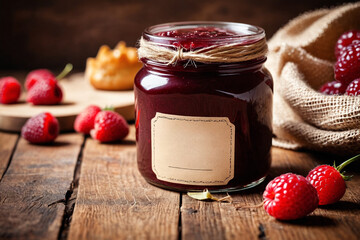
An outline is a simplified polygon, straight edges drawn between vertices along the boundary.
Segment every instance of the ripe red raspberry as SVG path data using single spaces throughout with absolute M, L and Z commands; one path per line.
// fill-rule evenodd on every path
M 47 143 L 51 142 L 55 140 L 59 133 L 59 125 L 58 121 L 51 113 L 45 112 L 46 113 L 41 113 L 27 120 L 26 124 L 22 128 L 21 133 L 22 137 L 31 143 L 39 144 L 43 143 Z
M 97 114 L 101 111 L 101 108 L 95 105 L 90 105 L 81 112 L 76 118 L 74 123 L 74 127 L 75 131 L 86 134 L 89 134 L 90 132 L 94 127 L 95 118 Z
M 341 82 L 345 85 L 347 85 L 353 80 L 360 77 L 360 41 L 356 41 L 348 46 L 343 50 L 341 55 L 338 59 L 334 67 L 335 71 L 335 79 Z
M 115 112 L 106 110 L 100 112 L 96 115 L 95 120 L 94 129 L 91 130 L 90 133 L 93 138 L 101 142 L 110 142 L 120 140 L 124 138 L 128 135 L 129 131 L 129 127 L 126 121 L 122 116 Z
M 7 104 L 13 103 L 17 102 L 20 96 L 21 92 L 21 86 L 17 79 L 16 79 L 12 77 L 5 77 L 0 79 L 0 103 Z
M 343 33 L 337 41 L 336 45 L 335 46 L 335 55 L 337 59 L 341 54 L 342 49 L 353 43 L 354 40 L 360 40 L 360 31 L 356 30 L 353 30 Z
M 27 76 L 25 82 L 25 86 L 26 90 L 29 90 L 33 85 L 39 81 L 45 80 L 50 78 L 51 79 L 55 79 L 55 75 L 50 71 L 46 69 L 38 69 L 30 72 Z
M 282 220 L 291 220 L 300 218 L 305 216 L 312 212 L 317 208 L 319 199 L 315 188 L 302 176 L 291 173 L 287 173 L 275 178 L 269 182 L 263 194 L 264 204 L 264 208 L 269 214 L 277 219 Z
M 334 167 L 327 165 L 322 165 L 317 167 L 310 171 L 306 178 L 316 189 L 318 193 L 319 199 L 319 205 L 325 205 L 334 203 L 340 200 L 343 196 L 345 194 L 346 188 L 345 180 L 348 180 L 352 177 L 345 176 L 341 174 L 341 170 L 346 166 L 352 162 L 360 158 L 360 154 L 346 161 L 336 168 L 335 164 Z
M 44 81 L 39 81 L 37 82 L 29 89 L 27 97 L 27 102 L 29 102 L 35 105 L 52 105 L 57 104 L 61 102 L 63 96 L 62 91 L 57 82 L 54 78 L 52 79 L 50 78 Z
M 35 70 L 29 73 L 27 77 L 25 85 L 28 91 L 27 101 L 36 105 L 52 105 L 60 103 L 63 97 L 62 90 L 58 84 L 57 80 L 61 80 L 63 78 L 69 73 L 70 73 L 73 67 L 72 64 L 67 64 L 61 73 L 56 77 L 49 70 L 45 69 L 41 69 Z
M 350 96 L 360 96 L 360 78 L 353 80 L 348 86 L 346 90 L 346 94 Z
M 320 92 L 327 95 L 341 95 L 345 93 L 346 89 L 347 86 L 338 81 L 334 81 L 326 83 L 320 88 Z
M 337 59 L 347 51 L 347 47 L 345 47 L 340 51 L 339 56 Z M 350 44 L 347 46 L 351 45 L 355 45 L 360 44 L 360 40 L 355 40 Z

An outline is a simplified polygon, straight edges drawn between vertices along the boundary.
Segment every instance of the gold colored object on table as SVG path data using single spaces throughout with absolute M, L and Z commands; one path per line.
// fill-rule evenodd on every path
M 85 78 L 89 80 L 92 86 L 97 89 L 104 90 L 128 90 L 133 88 L 134 78 L 136 74 L 140 69 L 142 67 L 142 63 L 138 61 L 137 48 L 127 47 L 125 42 L 122 41 L 118 43 L 116 47 L 112 50 L 106 45 L 101 46 L 96 57 L 97 58 L 88 58 L 86 65 Z
M 228 195 L 222 198 L 219 198 L 215 197 L 210 193 L 208 189 L 204 189 L 202 192 L 196 191 L 198 192 L 188 192 L 187 195 L 192 198 L 198 200 L 204 201 L 205 200 L 210 200 L 222 202 L 232 202 L 232 200 L 231 196 L 227 194 Z

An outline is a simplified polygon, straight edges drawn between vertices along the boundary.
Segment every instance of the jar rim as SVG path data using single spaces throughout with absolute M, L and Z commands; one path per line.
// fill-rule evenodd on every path
M 207 37 L 201 38 L 201 41 L 204 42 L 222 44 L 227 44 L 231 42 L 242 43 L 250 43 L 258 41 L 265 38 L 265 32 L 263 28 L 253 25 L 241 23 L 232 22 L 212 21 L 184 21 L 182 22 L 170 22 L 151 26 L 145 29 L 143 33 L 143 37 L 147 40 L 158 43 L 165 46 L 171 46 L 165 42 L 170 41 L 176 41 L 189 40 L 189 38 L 183 37 L 178 37 L 160 36 L 155 34 L 162 32 L 183 29 L 191 29 L 201 27 L 213 27 L 228 30 L 236 34 L 229 36 L 225 36 Z

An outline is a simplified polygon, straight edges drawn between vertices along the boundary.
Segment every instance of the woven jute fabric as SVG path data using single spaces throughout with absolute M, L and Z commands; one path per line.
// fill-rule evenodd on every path
M 268 59 L 266 66 L 272 74 L 274 79 L 274 97 L 273 126 L 276 137 L 272 140 L 274 146 L 292 149 L 306 149 L 339 154 L 351 154 L 360 153 L 360 96 L 335 95 L 331 96 L 324 95 L 318 92 L 321 85 L 327 82 L 334 81 L 334 67 L 335 59 L 334 50 L 336 42 L 340 35 L 346 31 L 353 29 L 360 29 L 360 2 L 356 2 L 329 9 L 323 9 L 303 14 L 291 21 L 282 28 L 270 39 Z

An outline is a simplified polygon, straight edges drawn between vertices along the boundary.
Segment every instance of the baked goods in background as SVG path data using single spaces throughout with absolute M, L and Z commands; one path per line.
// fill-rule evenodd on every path
M 133 88 L 134 78 L 136 74 L 140 69 L 142 67 L 142 63 L 138 61 L 137 49 L 132 47 L 127 47 L 125 42 L 122 41 L 117 44 L 117 46 L 112 50 L 106 45 L 101 46 L 96 57 L 97 58 L 88 58 L 86 63 L 85 78 L 89 80 L 92 86 L 97 89 L 104 90 L 128 90 Z

